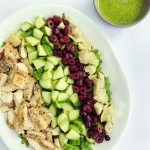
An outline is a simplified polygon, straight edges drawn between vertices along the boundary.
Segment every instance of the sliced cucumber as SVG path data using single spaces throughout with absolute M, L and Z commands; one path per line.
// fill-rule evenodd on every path
M 53 76 L 53 80 L 56 80 L 62 78 L 64 76 L 62 67 L 60 66 L 58 66 L 56 70 L 54 72 Z
M 32 28 L 32 24 L 28 22 L 23 22 L 25 23 L 22 23 L 20 28 L 22 29 L 20 30 L 27 31 Z
M 54 106 L 59 109 L 62 109 L 61 103 L 57 101 L 55 101 Z
M 43 36 L 43 32 L 40 30 L 36 28 L 34 28 L 33 31 L 33 36 L 38 39 L 41 40 L 42 36 Z
M 82 135 L 87 136 L 87 130 L 84 124 L 82 125 L 81 126 L 82 132 L 81 133 Z
M 78 133 L 73 129 L 72 129 L 67 133 L 66 137 L 70 140 L 75 140 L 80 138 L 80 134 Z
M 42 42 L 47 45 L 51 47 L 51 49 L 54 49 L 54 44 L 50 42 L 47 36 L 45 36 L 42 38 Z
M 53 90 L 55 90 L 55 87 L 58 82 L 58 80 L 53 80 L 52 82 L 53 86 Z M 53 75 L 52 74 L 52 76 L 53 76 Z
M 83 143 L 82 141 L 82 145 L 83 149 L 88 150 L 92 150 L 92 149 L 89 143 L 84 141 Z
M 67 82 L 69 84 L 74 84 L 74 80 L 68 77 Z
M 52 29 L 46 26 L 44 26 L 43 28 L 42 26 L 42 30 L 44 34 L 44 35 L 51 36 L 52 34 Z
M 53 51 L 51 47 L 45 44 L 42 45 L 44 49 L 48 56 L 52 56 L 53 55 Z
M 9 36 L 8 41 L 12 44 L 13 44 L 14 47 L 16 47 L 20 45 L 21 43 L 21 41 L 18 36 L 14 33 L 13 33 Z
M 75 120 L 79 118 L 79 110 L 73 110 L 69 112 L 69 120 L 71 121 Z
M 35 46 L 39 44 L 40 42 L 40 40 L 30 36 L 26 37 L 26 42 L 30 44 L 31 46 Z
M 44 19 L 41 17 L 36 17 L 35 19 L 35 23 L 34 21 L 35 26 L 39 29 L 43 27 L 46 23 Z
M 80 139 L 76 139 L 78 140 L 69 140 L 69 142 L 68 143 L 75 146 L 79 146 L 81 142 L 80 143 Z
M 72 85 L 69 85 L 65 92 L 68 94 L 69 94 L 69 96 L 73 94 L 73 92 Z
M 57 112 L 56 113 L 56 109 L 53 104 L 52 104 L 49 109 L 49 111 L 54 115 L 52 116 L 56 116 Z
M 54 67 L 55 66 L 51 63 L 47 61 L 46 62 L 44 68 L 44 70 L 48 70 L 51 71 Z
M 42 79 L 48 79 L 52 78 L 52 75 L 50 70 L 46 70 L 48 71 L 43 72 L 42 77 Z
M 69 120 L 65 120 L 64 122 L 60 123 L 60 129 L 64 132 L 66 133 L 69 129 Z
M 73 108 L 72 104 L 65 102 L 60 104 L 62 105 L 62 107 L 64 111 L 65 112 L 69 112 L 69 113 L 73 111 L 74 108 Z
M 52 57 L 48 57 L 47 60 L 53 64 L 56 65 L 58 65 L 59 61 L 59 58 L 55 56 L 50 56 Z
M 64 69 L 64 75 L 66 76 L 70 74 L 69 67 L 67 65 Z
M 33 63 L 33 59 L 34 61 L 37 57 L 38 53 L 37 51 L 34 51 L 29 54 L 28 55 L 30 65 L 31 64 Z
M 70 129 L 74 129 L 76 132 L 80 134 L 81 132 L 80 128 L 73 124 L 70 124 Z
M 86 137 L 87 142 L 89 142 L 91 144 L 95 144 L 96 143 L 94 139 Z
M 38 55 L 41 56 L 47 56 L 47 54 L 44 49 L 42 45 L 40 44 L 37 45 Z
M 66 89 L 68 87 L 68 83 L 62 79 L 60 79 L 56 85 L 55 88 L 56 89 L 60 91 L 62 91 Z
M 51 126 L 54 130 L 57 126 L 57 118 L 55 117 L 53 117 L 51 124 Z
M 69 98 L 71 102 L 72 102 L 74 106 L 79 106 L 79 101 L 78 94 L 77 93 L 73 93 Z
M 68 144 L 65 144 L 63 148 L 65 149 L 63 150 L 81 150 L 81 148 L 79 147 Z M 86 149 L 85 148 L 85 150 L 86 150 Z
M 48 79 L 44 80 L 46 79 L 41 79 L 40 82 L 39 82 L 42 88 L 51 90 L 52 88 L 52 84 L 51 79 Z
M 18 36 L 20 40 L 21 39 L 25 39 L 26 35 L 27 36 L 26 32 L 22 31 L 23 30 L 19 30 L 16 32 L 16 36 Z
M 27 49 L 28 54 L 32 53 L 32 52 L 36 51 L 36 48 L 28 44 L 24 47 Z
M 58 125 L 59 125 L 67 120 L 68 120 L 68 118 L 66 114 L 65 113 L 61 113 L 58 117 L 57 121 Z
M 57 100 L 59 93 L 58 91 L 52 91 L 51 93 L 51 97 L 54 102 Z
M 46 101 L 46 104 L 50 104 L 51 102 L 51 93 L 46 91 L 42 91 L 42 96 L 45 103 Z
M 66 134 L 60 133 L 59 136 L 59 140 L 62 147 L 66 144 L 67 144 L 68 140 L 65 135 Z
M 59 93 L 57 101 L 60 102 L 62 102 L 67 101 L 67 100 L 69 97 L 70 96 L 66 93 Z
M 33 63 L 35 67 L 37 70 L 41 68 L 45 65 L 45 61 L 39 58 L 40 59 L 37 59 L 33 60 Z
M 67 81 L 67 76 L 63 76 L 65 77 L 61 78 L 61 80 Z

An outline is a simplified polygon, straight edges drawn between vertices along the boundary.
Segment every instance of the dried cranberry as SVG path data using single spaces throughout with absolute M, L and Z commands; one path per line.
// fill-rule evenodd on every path
M 80 76 L 80 80 L 81 79 L 83 78 L 83 72 L 81 71 L 78 72 Z
M 68 36 L 64 36 L 64 37 L 60 39 L 60 41 L 62 44 L 66 44 L 70 42 L 70 38 Z
M 55 55 L 59 57 L 62 57 L 62 50 L 55 50 Z
M 91 128 L 91 122 L 86 122 L 85 125 L 87 128 Z
M 86 100 L 86 96 L 84 95 L 79 95 L 79 100 L 83 101 Z
M 76 93 L 80 92 L 79 91 L 79 87 L 75 86 L 73 86 L 73 91 Z
M 84 111 L 80 111 L 80 115 L 83 117 L 87 116 L 87 113 Z
M 96 116 L 92 116 L 92 123 L 93 125 L 97 123 L 98 120 Z
M 82 86 L 83 82 L 83 80 L 81 79 L 76 81 L 75 80 L 75 85 L 80 86 Z
M 1 61 L 4 57 L 4 53 L 0 53 L 0 59 Z
M 64 31 L 64 35 L 67 35 L 71 34 L 72 30 L 71 32 L 71 27 L 69 26 L 65 26 Z
M 97 144 L 98 143 L 102 143 L 104 139 L 104 136 L 102 135 L 98 135 L 96 139 Z
M 50 38 L 50 41 L 54 43 L 58 41 L 57 36 L 56 35 L 52 35 Z
M 83 107 L 83 110 L 86 112 L 90 112 L 88 113 L 92 112 L 92 110 L 91 105 L 87 104 L 86 103 Z
M 67 49 L 65 50 L 69 52 L 72 53 L 75 51 L 75 47 L 71 44 L 67 44 L 65 48 Z
M 110 137 L 107 135 L 105 135 L 105 140 L 108 141 L 110 140 Z
M 78 71 L 77 67 L 74 65 L 70 66 L 69 65 L 69 69 L 71 72 L 75 72 Z
M 62 58 L 62 63 L 65 65 L 69 64 L 68 63 L 67 59 Z
M 56 35 L 60 33 L 60 30 L 58 28 L 54 28 L 52 31 L 54 35 Z
M 64 51 L 63 54 L 62 58 L 67 60 L 68 59 L 70 58 L 70 55 Z
M 62 18 L 60 16 L 54 15 L 53 18 L 54 23 L 58 24 L 57 25 L 61 23 L 62 22 Z
M 88 94 L 87 92 L 86 97 L 89 101 L 89 103 L 93 105 L 92 100 L 91 101 L 92 97 L 92 96 L 89 92 Z
M 54 45 L 55 50 L 57 50 L 61 48 L 61 46 L 59 42 L 55 42 Z
M 63 34 L 61 33 L 59 33 L 56 35 L 58 39 L 59 39 L 63 38 Z
M 89 122 L 93 121 L 92 120 L 91 116 L 89 115 L 86 116 L 86 121 Z
M 78 70 L 83 71 L 83 64 L 79 63 L 77 63 Z
M 83 77 L 85 78 L 89 76 L 90 75 L 86 72 L 83 72 Z
M 68 20 L 64 19 L 66 20 L 63 20 L 64 25 L 68 26 L 70 24 Z
M 68 60 L 68 64 L 70 65 L 74 65 L 75 64 L 75 60 L 72 58 Z
M 99 125 L 96 125 L 95 130 L 100 134 L 101 134 L 103 130 L 102 129 Z
M 97 101 L 93 98 L 92 99 L 92 104 L 94 105 Z
M 54 24 L 53 20 L 49 19 L 47 22 L 48 27 L 50 28 L 54 28 L 55 24 Z
M 92 80 L 90 80 L 87 76 L 84 81 L 85 83 L 88 87 L 92 87 L 93 84 Z
M 82 94 L 83 95 L 87 93 L 87 89 L 84 87 L 80 87 L 80 94 Z

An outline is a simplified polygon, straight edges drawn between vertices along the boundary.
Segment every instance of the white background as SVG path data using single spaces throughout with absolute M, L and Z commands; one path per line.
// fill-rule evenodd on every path
M 116 150 L 150 150 L 150 91 L 150 15 L 147 16 L 142 22 L 135 26 L 128 28 L 119 28 L 113 27 L 103 22 L 98 16 L 94 8 L 92 0 L 0 0 L 0 22 L 16 11 L 29 6 L 42 3 L 55 3 L 67 5 L 80 10 L 86 14 L 95 21 L 98 25 L 102 27 L 102 28 L 108 36 L 111 41 L 115 51 L 129 81 L 129 85 L 131 90 L 132 98 L 132 112 L 129 124 L 124 136 Z M 1 140 L 0 143 L 0 150 L 9 150 L 5 146 Z M 11 23 L 10 26 L 11 28 Z

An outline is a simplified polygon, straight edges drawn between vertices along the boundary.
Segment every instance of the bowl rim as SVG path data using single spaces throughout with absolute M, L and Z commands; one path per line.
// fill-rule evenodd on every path
M 144 15 L 134 22 L 126 25 L 123 25 L 115 24 L 111 22 L 106 19 L 104 19 L 106 18 L 102 16 L 99 11 L 97 7 L 96 1 L 99 1 L 97 0 L 93 0 L 93 4 L 96 11 L 99 17 L 106 23 L 115 27 L 126 28 L 134 26 L 139 23 L 143 21 L 148 15 L 150 11 L 150 0 L 147 0 L 147 4 L 148 4 L 146 8 L 146 10 L 144 14 Z

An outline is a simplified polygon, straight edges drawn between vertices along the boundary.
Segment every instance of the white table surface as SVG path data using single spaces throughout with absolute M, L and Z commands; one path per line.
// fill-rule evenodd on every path
M 29 6 L 37 4 L 50 3 L 55 3 L 67 5 L 72 7 L 78 9 L 86 14 L 94 20 L 97 24 L 101 26 L 111 41 L 115 51 L 124 70 L 129 81 L 130 86 L 132 95 L 132 113 L 128 127 L 123 138 L 118 146 L 116 150 L 150 150 L 150 95 L 150 37 L 150 15 L 147 16 L 144 21 L 135 26 L 128 28 L 124 28 L 122 29 L 113 27 L 103 22 L 98 16 L 94 9 L 92 0 L 0 0 L 0 22 L 16 11 Z M 0 150 L 8 150 L 1 140 L 0 142 Z

